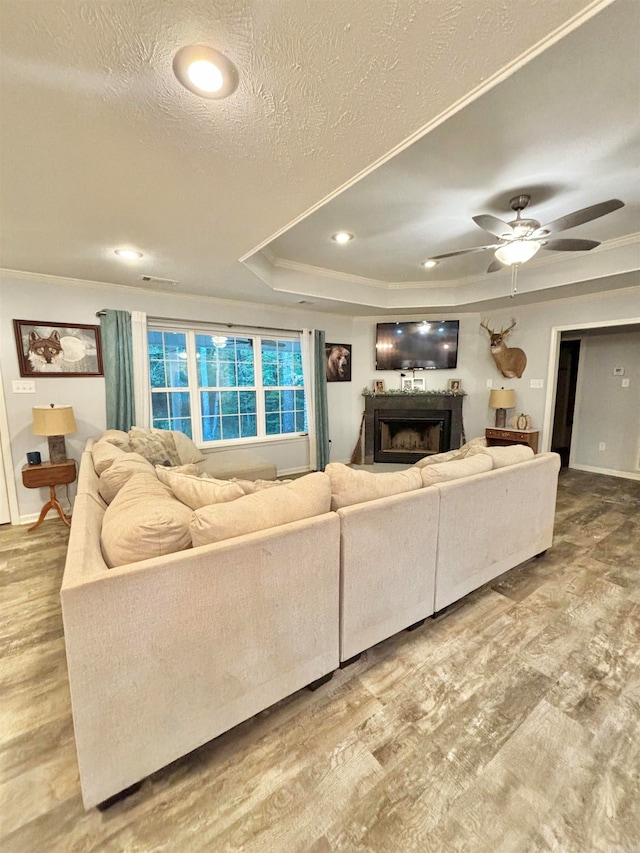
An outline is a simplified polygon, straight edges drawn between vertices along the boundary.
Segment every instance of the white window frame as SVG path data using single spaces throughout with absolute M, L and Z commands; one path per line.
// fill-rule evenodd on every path
M 197 446 L 204 449 L 249 445 L 268 444 L 307 438 L 308 430 L 274 434 L 266 434 L 266 417 L 264 391 L 303 390 L 305 395 L 305 406 L 308 420 L 309 416 L 308 403 L 308 391 L 303 380 L 303 384 L 299 386 L 263 386 L 262 381 L 262 340 L 268 340 L 301 342 L 298 334 L 265 330 L 261 332 L 244 330 L 240 327 L 231 329 L 224 327 L 164 323 L 149 323 L 147 332 L 165 332 L 186 335 L 187 369 L 188 385 L 181 387 L 152 388 L 149 378 L 149 388 L 150 424 L 154 424 L 152 395 L 156 392 L 181 392 L 190 394 L 192 439 Z M 254 386 L 215 387 L 214 391 L 254 391 L 256 395 L 256 407 L 257 435 L 230 439 L 206 441 L 203 436 L 201 392 L 209 389 L 200 388 L 198 381 L 195 338 L 198 334 L 249 338 L 253 340 L 254 362 Z M 147 335 L 146 348 L 147 364 L 149 360 Z

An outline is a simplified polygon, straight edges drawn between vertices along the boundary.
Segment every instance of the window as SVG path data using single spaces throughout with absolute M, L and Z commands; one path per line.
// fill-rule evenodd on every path
M 307 426 L 300 342 L 296 339 L 224 334 L 219 332 L 157 330 L 148 331 L 148 346 L 150 373 L 152 425 L 157 428 L 181 430 L 198 443 L 244 441 L 306 432 Z

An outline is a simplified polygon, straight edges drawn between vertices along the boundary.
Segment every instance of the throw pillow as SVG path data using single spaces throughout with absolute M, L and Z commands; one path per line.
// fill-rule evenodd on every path
M 126 451 L 123 450 L 111 442 L 100 439 L 92 445 L 91 451 L 94 468 L 98 477 L 112 465 L 115 460 L 128 455 Z
M 171 495 L 170 489 L 159 481 L 153 472 L 137 473 L 125 484 L 104 513 L 101 536 L 101 545 L 105 562 L 111 568 L 180 551 L 191 547 L 191 538 L 189 532 L 189 523 L 193 514 L 191 510 Z
M 251 494 L 276 486 L 293 482 L 291 479 L 283 480 L 266 480 L 260 479 L 253 481 L 235 478 L 232 478 L 229 482 L 237 483 L 242 489 L 244 494 Z
M 329 476 L 331 484 L 331 509 L 336 510 L 340 508 L 418 489 L 423 485 L 419 470 L 415 467 L 402 471 L 386 473 L 375 473 L 353 469 L 341 463 L 331 463 L 325 467 L 325 473 Z
M 242 488 L 236 483 L 217 480 L 179 473 L 174 470 L 159 466 L 155 469 L 159 480 L 170 488 L 174 496 L 193 510 L 213 504 L 228 502 L 244 496 Z
M 483 454 L 479 453 L 464 459 L 453 460 L 424 467 L 420 470 L 423 485 L 427 487 L 439 483 L 471 476 L 492 470 L 492 464 L 490 458 Z
M 179 457 L 182 464 L 187 464 L 191 463 L 196 464 L 204 461 L 205 457 L 200 451 L 190 437 L 180 431 L 171 431 Z
M 485 447 L 482 452 L 486 455 L 491 458 L 494 469 L 505 467 L 525 461 L 533 458 L 535 454 L 531 447 L 524 445 L 505 446 Z
M 203 507 L 195 512 L 190 527 L 192 542 L 195 546 L 221 541 L 323 514 L 329 511 L 331 498 L 329 477 L 319 472 L 310 474 L 274 489 L 266 489 L 231 502 Z
M 416 467 L 422 468 L 427 465 L 437 464 L 458 459 L 462 459 L 481 451 L 486 445 L 486 437 L 477 437 L 462 445 L 459 449 L 455 449 L 445 452 L 431 455 L 423 458 L 416 463 Z
M 142 472 L 155 474 L 153 467 L 145 458 L 134 452 L 130 452 L 115 460 L 110 467 L 103 471 L 99 479 L 98 490 L 100 495 L 107 504 L 111 503 L 121 489 L 134 475 Z
M 124 451 L 128 452 L 131 450 L 128 433 L 121 430 L 111 429 L 104 432 L 100 438 L 100 441 L 106 441 L 115 445 Z
M 132 427 L 129 433 L 130 442 L 132 450 L 140 454 L 153 465 L 177 466 L 182 463 L 177 451 L 175 441 L 171 431 L 147 428 Z

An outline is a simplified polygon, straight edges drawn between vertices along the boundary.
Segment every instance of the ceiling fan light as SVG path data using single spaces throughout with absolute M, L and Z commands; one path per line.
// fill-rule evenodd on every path
M 504 265 L 511 265 L 524 263 L 532 258 L 540 248 L 540 244 L 537 241 L 518 239 L 504 245 L 498 248 L 495 253 L 495 258 Z

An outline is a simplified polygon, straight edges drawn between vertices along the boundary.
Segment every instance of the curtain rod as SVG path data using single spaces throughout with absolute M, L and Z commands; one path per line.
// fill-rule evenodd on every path
M 214 326 L 252 330 L 258 330 L 274 332 L 302 333 L 305 330 L 299 329 L 293 329 L 278 327 L 259 326 L 227 322 L 205 321 L 201 321 L 189 319 L 154 317 L 148 316 L 146 321 L 154 323 L 163 323 L 165 322 L 178 323 L 189 325 Z M 100 317 L 105 315 L 107 308 L 96 312 L 96 317 Z

